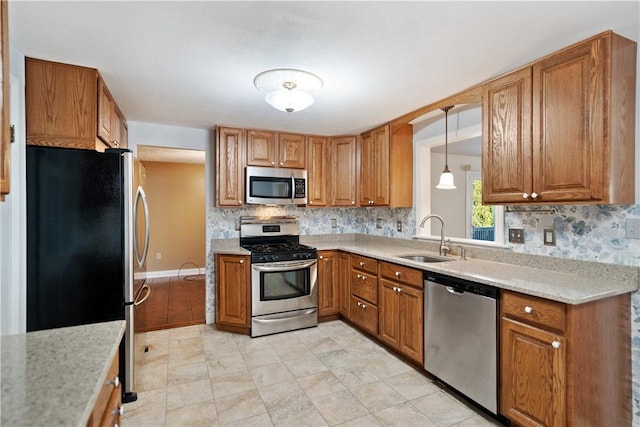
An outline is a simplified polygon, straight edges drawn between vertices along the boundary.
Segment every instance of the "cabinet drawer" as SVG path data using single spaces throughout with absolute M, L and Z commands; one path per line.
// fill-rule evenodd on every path
M 549 328 L 560 331 L 564 331 L 566 326 L 565 311 L 565 305 L 562 303 L 545 299 L 507 291 L 503 291 L 502 300 L 502 316 L 515 319 L 547 329 Z
M 102 425 L 103 420 L 107 419 L 107 415 L 111 412 L 112 406 L 118 407 L 120 406 L 121 386 L 118 379 L 118 386 L 115 386 L 114 379 L 118 376 L 119 370 L 119 353 L 116 352 L 110 366 L 106 377 L 97 399 L 88 423 L 86 424 L 89 426 L 95 426 Z
M 373 304 L 377 305 L 378 288 L 377 287 L 377 276 L 364 273 L 357 270 L 352 270 L 351 277 L 351 294 L 357 296 Z
M 353 254 L 351 254 L 351 262 L 352 268 L 358 269 L 363 271 L 368 272 L 376 276 L 378 271 L 377 266 L 378 262 L 374 259 Z
M 380 262 L 379 267 L 381 276 L 394 281 L 399 282 L 416 287 L 423 290 L 423 272 L 420 270 L 385 262 Z
M 378 308 L 373 305 L 354 296 L 352 296 L 350 305 L 351 321 L 366 330 L 375 335 L 378 335 Z

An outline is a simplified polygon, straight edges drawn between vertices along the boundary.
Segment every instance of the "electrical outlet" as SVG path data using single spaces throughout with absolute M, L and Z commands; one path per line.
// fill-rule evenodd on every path
M 162 254 L 159 252 L 157 253 L 156 254 L 156 259 L 159 260 L 162 258 Z
M 626 218 L 625 223 L 625 237 L 628 239 L 640 239 L 640 218 Z
M 337 219 L 333 218 L 331 220 L 331 228 L 337 228 Z
M 397 230 L 398 232 L 402 232 L 402 221 L 398 220 L 397 223 Z
M 376 228 L 381 229 L 382 227 L 382 220 L 381 218 L 377 218 L 376 221 Z
M 524 243 L 524 230 L 522 229 L 513 228 L 509 228 L 508 233 L 509 231 L 509 242 L 512 243 Z
M 555 235 L 555 230 L 553 229 L 544 229 L 543 232 L 543 241 L 544 245 L 553 246 L 557 245 L 556 244 Z

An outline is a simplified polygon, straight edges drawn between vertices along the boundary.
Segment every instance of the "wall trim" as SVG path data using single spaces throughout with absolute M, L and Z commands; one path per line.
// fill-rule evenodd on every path
M 153 278 L 174 277 L 172 276 L 178 277 L 179 274 L 183 278 L 186 276 L 196 275 L 200 275 L 204 276 L 206 272 L 204 268 L 194 268 L 190 269 L 174 270 L 152 271 L 148 271 L 146 274 L 147 278 Z

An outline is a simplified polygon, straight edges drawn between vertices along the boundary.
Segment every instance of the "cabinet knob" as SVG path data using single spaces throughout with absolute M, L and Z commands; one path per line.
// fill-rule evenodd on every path
M 242 200 L 238 200 L 238 203 L 241 204 L 243 203 Z
M 398 287 L 397 290 L 398 293 L 400 293 L 404 290 L 400 287 Z
M 123 406 L 119 406 L 118 409 L 111 411 L 111 415 L 116 415 L 116 414 L 120 416 L 121 418 L 124 414 L 124 408 Z
M 282 162 L 280 162 L 279 165 L 282 166 L 285 164 Z
M 396 277 L 398 277 L 402 274 L 401 273 L 400 271 L 396 271 L 395 274 Z
M 238 261 L 240 262 L 238 263 L 243 264 L 244 262 L 244 260 L 242 259 Z
M 320 254 L 319 259 L 323 260 L 321 259 L 323 259 L 325 258 L 321 255 Z
M 527 193 L 523 193 L 523 199 L 527 199 L 529 198 L 529 194 Z
M 274 160 L 273 162 L 272 160 L 271 165 L 274 166 L 275 164 Z
M 528 314 L 532 313 L 533 310 L 531 306 L 525 306 L 524 311 Z
M 560 348 L 560 342 L 556 340 L 555 339 L 552 343 L 552 347 L 556 349 Z
M 113 141 L 114 146 L 118 147 L 119 146 L 119 142 L 116 140 Z
M 366 306 L 367 307 L 364 303 L 362 304 L 361 305 L 362 309 L 365 310 L 366 310 Z
M 534 192 L 532 194 L 531 192 L 531 197 L 532 199 L 536 199 L 538 196 L 538 194 Z
M 392 288 L 394 292 L 397 292 L 397 287 L 393 286 L 395 287 Z
M 352 201 L 351 204 L 354 205 L 355 205 L 355 201 Z
M 309 201 L 309 204 L 312 205 L 313 203 L 313 201 Z
M 109 381 L 107 381 L 106 385 L 108 385 L 113 384 L 114 388 L 118 388 L 120 385 L 120 381 L 118 376 L 116 375 L 113 380 Z
M 361 279 L 362 275 L 361 277 L 361 274 L 357 274 L 357 278 L 360 279 Z
M 363 261 L 359 262 L 359 264 L 361 267 L 365 265 L 365 262 L 361 262 Z

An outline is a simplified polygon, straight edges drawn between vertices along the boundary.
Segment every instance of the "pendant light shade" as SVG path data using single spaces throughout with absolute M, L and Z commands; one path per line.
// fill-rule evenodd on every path
M 454 178 L 448 167 L 448 111 L 454 107 L 452 106 L 448 106 L 441 109 L 445 112 L 445 166 L 440 178 L 438 185 L 435 187 L 438 189 L 455 189 L 457 188 L 454 183 Z
M 254 84 L 257 89 L 267 93 L 265 97 L 265 101 L 278 110 L 288 112 L 294 112 L 301 111 L 313 104 L 314 100 L 312 93 L 322 88 L 323 84 L 322 80 L 314 74 L 302 70 L 294 69 L 286 69 L 274 69 L 265 71 L 257 75 L 254 79 Z

